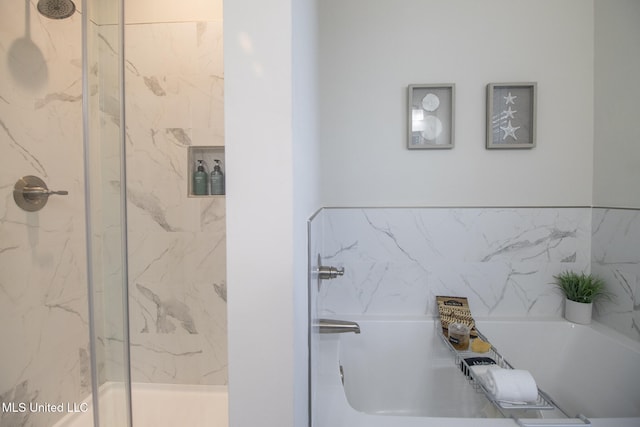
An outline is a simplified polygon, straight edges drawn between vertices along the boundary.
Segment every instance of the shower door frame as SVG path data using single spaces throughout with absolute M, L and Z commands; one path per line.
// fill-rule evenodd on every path
M 107 46 L 114 50 L 114 55 L 100 55 L 99 43 L 107 43 L 102 36 L 90 37 L 89 25 L 94 25 L 93 32 L 100 26 L 91 22 L 94 16 L 92 6 L 96 5 L 97 14 L 107 14 L 110 9 L 97 7 L 99 0 L 82 0 L 82 104 L 86 241 L 87 275 L 92 395 L 94 427 L 100 427 L 101 419 L 110 414 L 101 413 L 101 406 L 125 405 L 124 420 L 126 427 L 133 426 L 132 420 L 128 290 L 126 175 L 126 134 L 124 88 L 124 0 L 111 0 L 111 4 L 118 10 L 114 13 L 117 43 Z M 107 281 L 102 270 L 97 271 L 94 265 L 102 266 L 102 251 L 96 255 L 96 245 L 105 245 L 105 229 L 96 227 L 92 217 L 105 215 L 102 211 L 95 212 L 94 199 L 107 197 L 100 190 L 105 190 L 102 164 L 108 160 L 98 155 L 99 167 L 95 167 L 95 152 L 99 152 L 104 144 L 105 130 L 100 119 L 110 112 L 96 107 L 103 104 L 103 99 L 110 96 L 118 98 L 117 136 L 119 151 L 118 163 L 119 171 L 119 183 L 118 202 L 120 261 L 119 267 L 121 289 L 107 289 Z M 119 378 L 123 385 L 124 395 L 113 394 L 102 396 L 100 392 L 101 383 L 110 379 L 100 377 L 100 369 L 104 367 L 107 377 L 110 368 L 103 366 L 113 361 L 113 346 L 122 346 L 119 361 L 122 367 Z M 117 93 L 105 94 L 98 91 L 98 105 L 91 98 L 90 76 L 93 56 L 95 54 L 98 79 L 108 79 L 106 68 L 117 66 Z M 115 312 L 106 310 L 105 294 L 120 292 L 120 305 Z M 111 336 L 105 324 L 120 322 L 120 336 Z M 99 361 L 99 341 L 105 349 Z M 103 88 L 108 85 L 96 80 L 97 88 Z M 103 63 L 116 55 L 117 62 Z M 97 117 L 98 126 L 93 126 L 91 117 Z M 96 311 L 99 307 L 103 318 L 97 318 Z M 104 398 L 117 401 L 103 402 Z M 101 17 L 108 22 L 108 17 Z

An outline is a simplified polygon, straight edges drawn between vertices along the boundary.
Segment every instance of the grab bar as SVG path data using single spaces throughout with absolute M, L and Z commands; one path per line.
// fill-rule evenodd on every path
M 341 333 L 352 332 L 356 334 L 360 334 L 360 326 L 356 322 L 340 320 L 326 319 L 318 319 L 318 324 L 314 325 L 319 328 L 319 333 L 323 334 L 336 333 Z

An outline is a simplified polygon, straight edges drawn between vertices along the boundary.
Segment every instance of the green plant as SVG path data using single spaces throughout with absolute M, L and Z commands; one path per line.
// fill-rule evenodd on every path
M 567 299 L 582 303 L 591 303 L 599 299 L 610 299 L 611 295 L 605 288 L 605 284 L 603 280 L 590 274 L 578 273 L 568 271 L 560 274 L 554 277 L 556 285 L 561 289 Z

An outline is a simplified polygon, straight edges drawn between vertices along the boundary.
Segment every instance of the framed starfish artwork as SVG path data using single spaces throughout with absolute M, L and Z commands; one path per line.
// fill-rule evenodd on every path
M 537 85 L 534 81 L 526 83 L 492 83 L 487 86 L 487 122 L 486 126 L 487 132 L 486 149 L 534 148 L 536 144 L 536 107 Z
M 441 149 L 454 148 L 454 108 L 455 84 L 413 84 L 408 86 L 408 149 Z

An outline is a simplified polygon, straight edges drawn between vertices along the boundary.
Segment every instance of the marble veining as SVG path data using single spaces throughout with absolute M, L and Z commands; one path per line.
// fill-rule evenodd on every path
M 24 146 L 16 139 L 9 128 L 0 117 L 0 125 L 12 143 L 8 144 L 13 148 L 17 149 L 20 155 L 24 160 L 28 161 L 35 171 L 39 172 L 42 176 L 47 177 L 47 173 L 42 163 Z
M 198 384 L 227 384 L 226 336 L 225 199 L 189 199 L 186 195 L 188 145 L 224 145 L 222 22 L 196 22 L 127 26 L 126 78 L 128 98 L 127 145 L 130 181 L 128 191 L 131 261 L 131 286 L 132 362 L 133 380 Z M 0 140 L 6 148 L 0 160 L 0 186 L 7 195 L 0 200 L 0 271 L 0 333 L 11 344 L 0 349 L 0 400 L 9 401 L 76 402 L 87 396 L 91 387 L 85 260 L 82 140 L 80 14 L 62 22 L 40 19 L 33 2 L 27 2 L 32 21 L 30 37 L 42 56 L 35 73 L 19 73 L 20 43 L 13 43 L 25 36 L 24 20 L 16 20 L 12 4 L 0 2 L 0 67 L 11 72 L 0 75 Z M 91 63 L 90 101 L 104 133 L 96 137 L 102 156 L 117 159 L 120 118 L 118 95 L 97 97 L 115 88 L 119 77 L 110 69 L 103 69 Z M 105 277 L 96 299 L 112 310 L 123 297 L 113 290 L 122 272 L 113 269 L 118 263 L 118 220 L 102 210 L 105 234 L 96 236 Z M 51 198 L 42 213 L 25 213 L 16 206 L 10 193 L 17 178 L 30 173 L 44 178 L 52 189 L 69 190 L 69 196 Z M 97 341 L 99 381 L 120 379 L 123 339 L 119 323 L 98 324 L 106 334 Z M 117 54 L 115 26 L 90 27 L 99 46 L 95 56 L 112 61 Z M 1 425 L 43 427 L 53 425 L 60 414 L 4 414 L 0 418 Z M 120 191 L 118 166 L 104 163 L 104 198 L 96 203 L 110 203 Z M 103 307 L 95 307 L 100 320 Z
M 553 276 L 567 270 L 592 272 L 604 279 L 614 298 L 595 304 L 595 319 L 634 339 L 640 339 L 640 210 L 593 208 L 388 208 L 342 209 L 324 209 L 309 222 L 311 257 L 321 254 L 323 263 L 347 269 L 343 277 L 323 283 L 318 293 L 311 290 L 312 318 L 326 315 L 373 314 L 436 315 L 435 295 L 467 295 L 475 315 L 482 316 L 561 316 L 563 298 L 554 285 Z
M 72 95 L 65 93 L 61 92 L 59 93 L 50 93 L 46 95 L 44 99 L 40 99 L 36 100 L 35 105 L 35 109 L 40 109 L 45 107 L 49 104 L 55 102 L 82 102 L 82 95 Z
M 579 208 L 421 208 L 374 208 L 370 209 L 324 209 L 323 258 L 334 265 L 346 267 L 344 278 L 325 283 L 320 292 L 320 305 L 327 314 L 436 314 L 435 295 L 446 294 L 467 296 L 475 313 L 480 316 L 559 315 L 561 308 L 561 297 L 551 284 L 553 275 L 565 268 L 583 270 L 589 268 L 590 210 Z
M 489 261 L 493 258 L 505 254 L 514 253 L 533 248 L 538 248 L 539 251 L 535 251 L 531 256 L 523 259 L 533 259 L 541 255 L 546 254 L 548 255 L 550 250 L 556 247 L 566 238 L 576 238 L 576 231 L 565 231 L 554 229 L 549 230 L 546 230 L 548 234 L 533 241 L 528 239 L 512 241 L 506 245 L 487 255 L 482 260 L 483 263 Z M 575 258 L 575 253 L 566 258 L 567 259 Z
M 174 298 L 162 299 L 156 294 L 149 289 L 137 283 L 136 286 L 142 296 L 151 301 L 156 306 L 155 321 L 155 331 L 159 333 L 173 333 L 176 329 L 175 323 L 168 318 L 172 318 L 179 323 L 182 328 L 190 334 L 194 334 L 198 333 L 188 306 Z M 149 332 L 148 324 L 141 332 Z
M 603 301 L 595 305 L 596 315 L 599 320 L 611 327 L 636 340 L 640 339 L 640 210 L 595 208 L 593 214 L 592 271 L 604 279 L 613 295 L 611 301 Z
M 38 392 L 30 389 L 28 380 L 25 380 L 0 396 L 0 403 L 10 404 L 16 402 L 23 403 L 27 405 L 38 402 Z M 4 426 L 27 426 L 32 415 L 29 411 L 19 412 L 3 411 L 0 417 L 0 424 Z
M 0 1 L 0 69 L 7 71 L 0 74 L 0 142 L 4 148 L 0 160 L 0 188 L 4 190 L 0 203 L 0 330 L 5 345 L 0 346 L 0 399 L 4 402 L 80 402 L 90 391 L 86 273 L 82 155 L 81 62 L 81 17 L 76 15 L 66 20 L 63 25 L 48 19 L 39 19 L 35 1 L 23 3 L 31 18 L 28 37 L 25 19 L 17 19 L 15 4 Z M 16 180 L 25 175 L 36 175 L 44 179 L 52 190 L 69 190 L 69 196 L 53 196 L 41 212 L 27 213 L 16 206 L 11 192 Z M 4 413 L 0 415 L 0 425 L 44 427 L 53 425 L 61 414 Z
M 167 218 L 161 201 L 159 197 L 151 193 L 149 193 L 134 188 L 127 191 L 127 197 L 131 204 L 145 213 L 156 224 L 166 231 L 181 231 L 179 228 L 172 226 Z
M 226 283 L 222 282 L 224 283 L 213 283 L 212 286 L 214 287 L 215 291 L 219 298 L 220 298 L 225 302 L 227 302 L 227 288 Z
M 224 198 L 188 198 L 189 181 L 187 154 L 189 146 L 224 146 L 224 81 L 222 55 L 222 22 L 180 22 L 182 23 L 130 24 L 126 28 L 127 149 L 129 269 L 130 282 L 136 284 L 130 288 L 131 356 L 133 381 L 221 385 L 226 383 L 226 242 Z
M 166 93 L 162 87 L 158 80 L 155 76 L 149 77 L 144 76 L 146 77 L 143 77 L 145 84 L 150 91 L 155 95 L 158 96 L 166 96 Z

